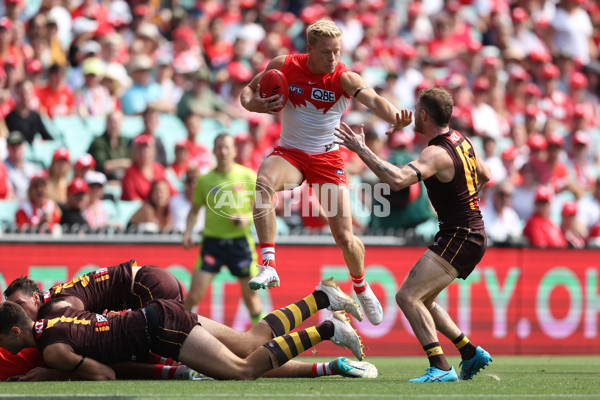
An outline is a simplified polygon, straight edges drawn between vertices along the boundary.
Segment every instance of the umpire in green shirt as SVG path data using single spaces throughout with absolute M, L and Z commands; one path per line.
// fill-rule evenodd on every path
M 183 247 L 188 248 L 193 247 L 192 232 L 201 207 L 205 207 L 206 216 L 200 253 L 194 270 L 190 289 L 184 301 L 185 308 L 190 309 L 200 302 L 210 284 L 223 265 L 227 265 L 232 274 L 237 277 L 240 283 L 243 299 L 249 311 L 253 325 L 263 317 L 262 306 L 257 292 L 250 289 L 248 282 L 255 273 L 256 258 L 255 245 L 250 233 L 256 180 L 256 173 L 250 169 L 235 163 L 236 149 L 233 136 L 225 133 L 215 137 L 213 151 L 218 165 L 205 175 L 198 177 L 191 208 L 186 221 L 186 229 L 183 235 Z

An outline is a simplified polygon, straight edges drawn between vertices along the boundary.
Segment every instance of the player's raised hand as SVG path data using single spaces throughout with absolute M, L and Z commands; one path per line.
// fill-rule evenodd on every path
M 333 142 L 337 144 L 343 145 L 353 152 L 358 152 L 365 144 L 364 125 L 360 124 L 360 129 L 358 132 L 354 132 L 350 127 L 350 126 L 343 122 L 341 122 L 340 127 L 336 127 L 334 134 L 338 139 Z
M 394 132 L 404 128 L 412 123 L 413 116 L 413 112 L 405 109 L 404 109 L 399 112 L 401 113 L 396 113 L 395 119 L 394 123 L 390 127 L 390 128 L 386 133 L 386 135 L 390 135 Z
M 267 113 L 271 114 L 276 115 L 278 110 L 283 106 L 283 98 L 279 95 L 275 95 L 268 97 L 262 98 L 260 94 L 260 84 L 258 84 L 254 95 L 251 100 L 245 107 L 250 111 L 262 113 Z

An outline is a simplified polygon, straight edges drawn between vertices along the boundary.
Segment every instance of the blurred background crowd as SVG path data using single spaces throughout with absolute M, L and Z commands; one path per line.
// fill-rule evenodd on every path
M 214 167 L 213 138 L 224 131 L 236 136 L 237 162 L 255 169 L 278 142 L 280 123 L 277 116 L 250 113 L 239 105 L 240 90 L 277 55 L 306 51 L 305 27 L 321 18 L 332 18 L 343 30 L 341 62 L 362 75 L 367 82 L 399 108 L 413 109 L 417 91 L 430 86 L 444 86 L 456 100 L 451 126 L 470 137 L 474 146 L 491 167 L 495 179 L 481 191 L 481 206 L 489 239 L 495 245 L 530 245 L 538 247 L 580 248 L 600 245 L 600 0 L 309 0 L 303 1 L 245 0 L 4 0 L 0 7 L 0 162 L 0 220 L 3 232 L 51 232 L 57 228 L 74 232 L 102 232 L 116 230 L 172 233 L 183 232 L 196 178 Z M 344 152 L 352 197 L 355 229 L 361 234 L 386 235 L 416 234 L 428 238 L 436 231 L 436 221 L 422 183 L 400 192 L 378 193 L 378 180 L 353 153 Z M 387 125 L 353 101 L 343 120 L 353 127 L 364 124 L 368 144 L 376 154 L 396 164 L 408 163 L 426 144 L 409 128 L 386 137 Z M 301 204 L 313 202 L 309 190 L 287 193 L 278 204 L 280 234 L 322 232 L 328 226 L 322 217 L 304 215 Z

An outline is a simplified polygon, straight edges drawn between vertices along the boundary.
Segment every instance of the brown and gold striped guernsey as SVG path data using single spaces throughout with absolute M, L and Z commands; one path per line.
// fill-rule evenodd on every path
M 484 229 L 483 220 L 479 209 L 479 205 L 476 156 L 471 142 L 458 132 L 451 129 L 447 134 L 437 136 L 429 142 L 428 146 L 438 146 L 446 150 L 453 161 L 455 169 L 454 179 L 446 183 L 439 181 L 434 175 L 424 181 L 431 202 L 438 215 L 440 229 L 447 229 L 453 227 L 461 227 L 475 229 Z

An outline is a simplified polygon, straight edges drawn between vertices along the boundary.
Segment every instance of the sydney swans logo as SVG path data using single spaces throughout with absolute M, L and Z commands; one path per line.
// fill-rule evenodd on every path
M 260 217 L 274 210 L 277 203 L 277 196 L 269 202 L 263 201 L 262 197 L 255 198 L 255 188 L 271 197 L 273 192 L 268 186 L 248 180 L 236 180 L 222 183 L 213 187 L 209 192 L 206 199 L 206 204 L 214 213 L 219 215 L 228 219 L 234 215 L 244 213 L 252 213 L 253 203 L 255 211 L 254 217 Z

